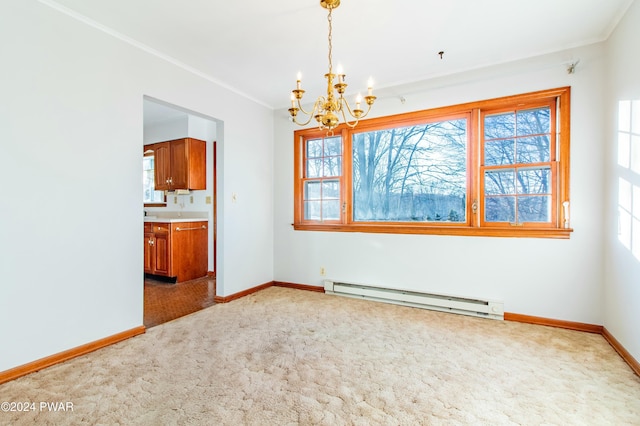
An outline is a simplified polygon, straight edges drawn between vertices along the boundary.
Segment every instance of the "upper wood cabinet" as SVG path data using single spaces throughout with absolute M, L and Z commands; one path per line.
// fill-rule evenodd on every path
M 154 170 L 155 176 L 155 190 L 174 190 L 178 189 L 201 190 L 206 190 L 206 142 L 204 141 L 192 138 L 184 138 L 153 144 L 152 149 L 154 150 L 155 162 Z

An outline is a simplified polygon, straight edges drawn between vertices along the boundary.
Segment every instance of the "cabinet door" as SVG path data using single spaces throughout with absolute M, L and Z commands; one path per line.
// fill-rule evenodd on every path
M 154 144 L 154 158 L 155 190 L 168 190 L 172 189 L 170 184 L 171 176 L 171 156 L 170 143 L 166 142 Z
M 188 175 L 189 169 L 187 139 L 182 139 L 171 141 L 170 146 L 171 168 L 170 185 L 172 189 L 189 189 Z
M 157 233 L 156 232 L 155 237 L 154 252 L 155 268 L 153 273 L 159 275 L 169 276 L 170 270 L 170 257 L 169 234 Z
M 206 142 L 198 139 L 189 138 L 187 147 L 188 169 L 188 181 L 189 189 L 196 190 L 206 190 Z
M 154 271 L 154 266 L 153 261 L 155 256 L 155 252 L 154 247 L 155 241 L 154 237 L 152 233 L 144 233 L 144 272 L 152 274 Z
M 172 274 L 177 277 L 177 282 L 185 281 L 206 276 L 208 267 L 208 239 L 207 222 L 199 222 L 174 223 L 171 227 Z

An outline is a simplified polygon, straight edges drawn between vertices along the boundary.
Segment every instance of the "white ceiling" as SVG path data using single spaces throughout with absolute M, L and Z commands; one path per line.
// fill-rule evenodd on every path
M 348 94 L 366 91 L 367 78 L 373 76 L 375 90 L 424 80 L 453 73 L 567 49 L 606 40 L 633 0 L 542 0 L 530 1 L 506 0 L 342 0 L 340 7 L 333 11 L 333 50 L 334 66 L 341 63 L 347 76 Z M 310 101 L 327 89 L 323 76 L 327 71 L 327 11 L 321 7 L 319 0 L 188 0 L 39 0 L 44 3 L 104 31 L 161 56 L 267 106 L 275 108 L 287 107 L 298 70 L 303 74 L 302 84 Z M 437 54 L 444 50 L 443 60 Z

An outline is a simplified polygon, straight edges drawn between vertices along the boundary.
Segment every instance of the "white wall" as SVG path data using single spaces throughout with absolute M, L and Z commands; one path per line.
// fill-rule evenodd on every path
M 143 309 L 142 258 L 143 207 L 141 201 L 141 177 L 140 157 L 143 141 L 143 96 L 147 95 L 223 121 L 220 156 L 218 292 L 224 296 L 273 280 L 273 111 L 129 45 L 35 1 L 3 1 L 0 28 L 2 66 L 0 84 L 0 176 L 5 183 L 0 208 L 0 311 L 1 371 L 142 325 Z M 238 193 L 237 202 L 231 204 L 231 192 Z
M 575 231 L 569 240 L 374 234 L 293 231 L 293 131 L 297 128 L 288 121 L 287 110 L 276 111 L 275 150 L 275 280 L 321 286 L 320 268 L 324 266 L 328 278 L 446 294 L 503 300 L 508 312 L 602 325 L 603 235 L 602 188 L 603 124 L 602 113 L 604 72 L 603 45 L 599 44 L 393 89 L 377 91 L 379 99 L 374 107 L 375 115 L 386 115 L 565 86 L 572 86 L 571 199 L 571 224 Z M 564 64 L 580 58 L 575 74 L 569 75 Z M 406 104 L 400 103 L 399 96 L 406 97 Z
M 183 115 L 185 116 L 176 117 L 161 121 L 152 123 L 143 123 L 143 141 L 144 145 L 186 137 L 189 127 L 189 115 Z M 151 101 L 145 100 L 145 104 Z
M 607 43 L 608 58 L 608 94 L 605 105 L 607 126 L 606 138 L 604 142 L 606 149 L 606 203 L 606 214 L 604 223 L 606 248 L 605 311 L 604 326 L 632 355 L 636 360 L 640 360 L 640 278 L 640 58 L 638 54 L 638 42 L 640 38 L 640 2 L 635 0 Z M 631 141 L 632 157 L 626 164 L 618 164 L 618 130 L 619 106 L 621 102 L 633 104 L 634 117 L 631 130 L 634 135 Z M 634 218 L 630 229 L 619 222 L 618 209 L 620 204 L 625 204 L 619 192 L 620 179 L 626 181 L 635 192 L 625 194 L 633 200 L 631 204 Z M 629 142 L 621 138 L 621 146 Z M 630 135 L 628 129 L 619 129 L 626 130 L 622 134 Z

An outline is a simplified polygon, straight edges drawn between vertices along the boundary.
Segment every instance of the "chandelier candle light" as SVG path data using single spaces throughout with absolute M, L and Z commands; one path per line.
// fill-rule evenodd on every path
M 368 94 L 363 98 L 367 105 L 366 113 L 361 107 L 362 97 L 359 93 L 356 99 L 355 107 L 353 111 L 343 95 L 346 89 L 345 75 L 339 65 L 336 74 L 333 73 L 332 54 L 332 11 L 340 5 L 340 0 L 321 0 L 319 5 L 328 10 L 328 73 L 324 75 L 327 80 L 327 97 L 319 96 L 310 112 L 305 111 L 302 107 L 301 100 L 305 92 L 301 87 L 301 76 L 298 72 L 296 89 L 291 92 L 291 106 L 288 110 L 291 116 L 292 121 L 299 125 L 304 126 L 310 123 L 311 119 L 315 118 L 320 129 L 332 132 L 338 126 L 340 119 L 338 115 L 342 116 L 344 123 L 351 128 L 355 127 L 360 119 L 367 116 L 376 98 L 372 92 L 372 79 L 368 83 Z M 310 117 L 306 122 L 299 122 L 297 116 L 299 111 Z M 346 113 L 353 119 L 350 123 Z M 337 77 L 337 83 L 333 83 Z M 337 94 L 334 93 L 334 88 Z

